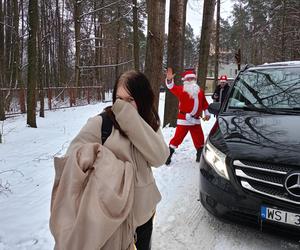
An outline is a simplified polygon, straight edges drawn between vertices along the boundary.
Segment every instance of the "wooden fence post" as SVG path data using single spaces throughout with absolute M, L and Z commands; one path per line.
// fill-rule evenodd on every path
M 90 103 L 90 87 L 87 87 L 87 101 L 89 105 Z
M 5 119 L 5 114 L 4 99 L 4 90 L 0 89 L 0 121 L 4 121 Z M 1 135 L 1 129 L 0 131 L 0 137 Z
M 11 90 L 6 90 L 8 91 L 4 91 L 4 98 L 5 102 L 4 100 L 5 105 L 5 109 L 8 113 L 10 111 L 10 107 L 12 98 Z
M 65 96 L 65 90 L 66 89 L 62 88 L 61 95 L 61 101 L 64 102 Z
M 72 89 L 70 86 L 68 89 L 69 97 L 70 107 L 74 106 L 72 104 L 73 99 L 72 101 L 73 97 L 72 99 Z
M 49 87 L 47 90 L 48 102 L 48 106 L 49 110 L 52 110 L 52 89 Z
M 96 88 L 97 90 L 98 97 L 97 95 L 98 102 L 99 100 L 100 102 L 102 98 L 101 97 L 101 92 L 100 88 Z
M 73 102 L 74 106 L 76 106 L 76 102 L 78 97 L 78 90 L 75 86 L 73 89 L 72 87 L 72 92 Z

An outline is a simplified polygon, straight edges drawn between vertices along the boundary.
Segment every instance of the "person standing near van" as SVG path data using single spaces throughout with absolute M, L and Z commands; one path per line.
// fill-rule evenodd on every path
M 178 98 L 179 102 L 177 121 L 177 124 L 174 137 L 170 140 L 169 146 L 170 154 L 165 164 L 168 165 L 171 163 L 171 159 L 174 152 L 177 147 L 181 144 L 188 132 L 190 132 L 196 151 L 196 162 L 199 162 L 204 142 L 204 136 L 203 131 L 201 125 L 201 119 L 206 120 L 210 120 L 210 115 L 208 111 L 208 103 L 205 96 L 204 92 L 197 83 L 197 79 L 194 70 L 189 69 L 185 71 L 182 75 L 183 85 L 174 85 L 174 78 L 175 74 L 173 74 L 172 68 L 168 68 L 166 78 L 166 85 L 169 90 L 173 94 Z M 202 114 L 204 111 L 204 117 L 202 118 Z
M 219 83 L 216 88 L 212 96 L 212 99 L 216 102 L 220 102 L 222 104 L 224 101 L 230 87 L 228 83 L 228 79 L 226 75 L 221 75 L 219 79 Z

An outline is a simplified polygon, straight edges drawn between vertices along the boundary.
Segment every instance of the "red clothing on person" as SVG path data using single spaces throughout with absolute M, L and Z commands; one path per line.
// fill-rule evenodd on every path
M 204 138 L 202 128 L 200 123 L 203 111 L 209 114 L 207 110 L 208 104 L 203 90 L 199 88 L 198 93 L 196 92 L 193 96 L 184 90 L 184 86 L 179 86 L 175 85 L 173 81 L 171 82 L 166 81 L 166 84 L 169 90 L 178 98 L 179 102 L 178 112 L 177 119 L 177 125 L 174 137 L 170 140 L 170 147 L 177 148 L 182 142 L 187 133 L 190 132 L 192 137 L 193 142 L 196 149 L 198 149 L 202 147 L 204 143 Z
M 181 125 L 177 125 L 174 137 L 172 138 L 170 142 L 170 146 L 173 147 L 177 148 L 180 145 L 187 134 L 189 132 L 190 132 L 195 148 L 198 149 L 202 147 L 204 142 L 204 135 L 200 124 L 198 125 L 189 126 Z

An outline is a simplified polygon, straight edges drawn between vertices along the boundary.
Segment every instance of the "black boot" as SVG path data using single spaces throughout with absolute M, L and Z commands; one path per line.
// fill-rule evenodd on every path
M 168 159 L 166 161 L 165 165 L 169 165 L 171 162 L 171 158 L 173 154 L 175 151 L 175 149 L 170 147 L 169 146 L 170 153 Z
M 202 153 L 203 147 L 202 147 L 198 149 L 197 148 L 196 158 L 196 162 L 200 162 L 200 158 Z

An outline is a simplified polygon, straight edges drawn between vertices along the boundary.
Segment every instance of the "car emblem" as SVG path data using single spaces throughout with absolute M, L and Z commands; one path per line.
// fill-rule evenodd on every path
M 285 187 L 289 194 L 293 195 L 292 196 L 300 198 L 300 174 L 299 172 L 289 174 L 286 178 L 285 183 Z

